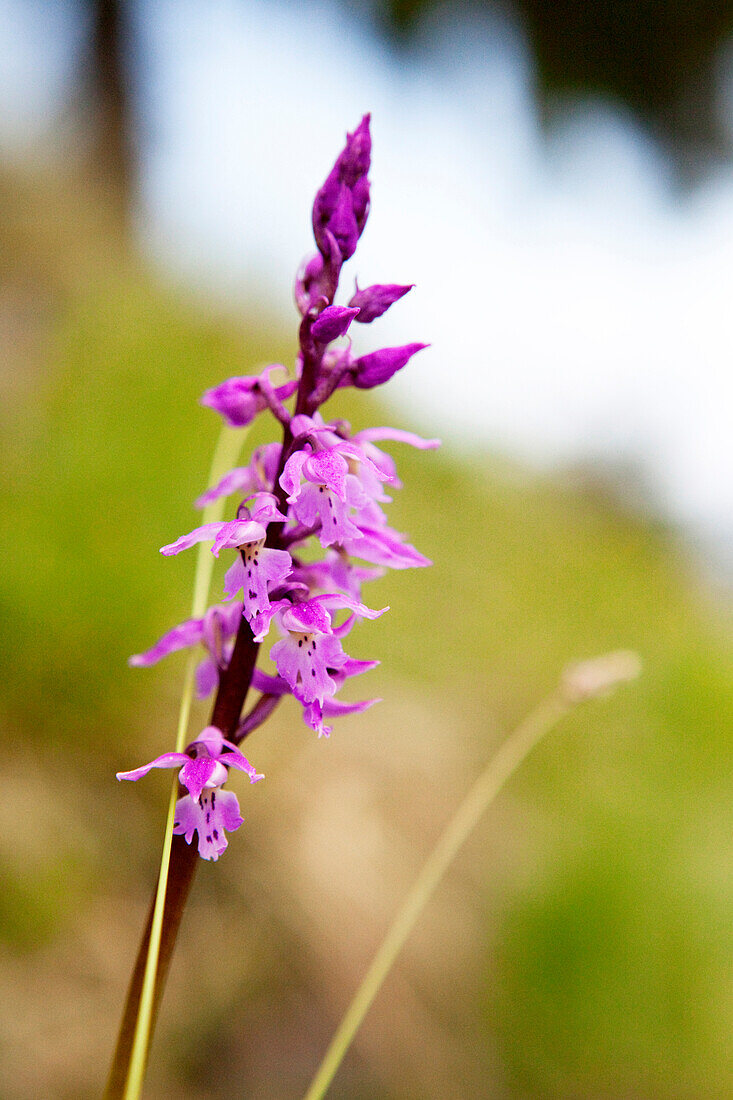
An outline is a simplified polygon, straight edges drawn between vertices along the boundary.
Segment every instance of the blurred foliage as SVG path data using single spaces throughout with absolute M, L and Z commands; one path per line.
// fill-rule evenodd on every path
M 698 0 L 694 3 L 676 0 L 497 0 L 386 0 L 375 5 L 383 26 L 398 42 L 409 43 L 422 19 L 431 14 L 448 21 L 463 13 L 476 12 L 491 16 L 498 12 L 513 15 L 526 35 L 537 67 L 538 89 L 546 110 L 571 96 L 605 96 L 622 103 L 647 124 L 675 158 L 687 177 L 697 174 L 711 157 L 730 152 L 729 139 L 720 109 L 718 83 L 721 51 L 733 33 L 733 4 L 728 0 Z
M 582 708 L 529 760 L 462 857 L 367 1022 L 332 1091 L 335 1097 L 722 1097 L 733 1093 L 731 930 L 731 677 L 728 628 L 670 532 L 614 505 L 600 482 L 575 489 L 483 454 L 418 453 L 394 445 L 405 488 L 392 505 L 392 521 L 435 561 L 433 569 L 397 573 L 374 584 L 366 599 L 391 613 L 354 631 L 351 652 L 384 662 L 358 690 L 385 697 L 368 715 L 341 721 L 329 744 L 316 742 L 287 704 L 252 740 L 251 755 L 269 776 L 246 801 L 245 825 L 218 866 L 201 868 L 152 1060 L 151 1096 L 299 1096 L 383 929 L 439 829 L 494 744 L 553 684 L 566 661 L 622 646 L 638 649 L 645 663 L 643 678 L 608 701 Z M 194 559 L 163 560 L 155 549 L 197 522 L 190 503 L 201 490 L 218 428 L 211 412 L 195 406 L 200 391 L 230 374 L 251 372 L 264 358 L 289 361 L 295 344 L 256 302 L 237 322 L 160 283 L 100 227 L 94 201 L 47 179 L 22 187 L 5 180 L 4 330 L 9 334 L 1 419 L 3 569 L 0 573 L 5 789 L 0 832 L 2 871 L 0 1048 L 6 1061 L 4 1096 L 97 1096 L 155 866 L 165 800 L 163 782 L 115 786 L 112 773 L 162 751 L 171 740 L 181 660 L 144 672 L 125 670 L 125 660 L 187 614 Z M 359 425 L 400 420 L 366 395 L 342 394 L 332 409 Z

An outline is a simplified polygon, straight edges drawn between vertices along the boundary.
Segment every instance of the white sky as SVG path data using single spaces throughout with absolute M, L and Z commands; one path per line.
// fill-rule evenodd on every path
M 610 107 L 585 102 L 546 140 L 540 133 L 533 100 L 531 63 L 519 36 L 503 27 L 457 19 L 428 33 L 408 59 L 391 52 L 334 3 L 285 4 L 274 0 L 137 0 L 143 54 L 138 62 L 144 130 L 141 226 L 155 257 L 186 277 L 235 294 L 256 281 L 274 307 L 290 313 L 293 270 L 310 248 L 309 203 L 344 141 L 365 110 L 373 111 L 373 200 L 370 224 L 347 271 L 346 293 L 356 273 L 360 282 L 416 282 L 416 289 L 360 337 L 364 347 L 421 340 L 432 342 L 386 391 L 427 434 L 440 434 L 451 445 L 479 441 L 540 462 L 593 458 L 638 464 L 670 514 L 718 539 L 733 531 L 733 324 L 733 166 L 710 178 L 685 200 L 674 195 L 665 164 L 637 125 Z M 12 43 L 0 50 L 0 141 L 14 148 L 49 124 L 71 66 L 59 43 L 80 33 L 63 5 L 0 0 L 0 40 Z M 50 7 L 58 23 L 51 40 L 42 14 Z

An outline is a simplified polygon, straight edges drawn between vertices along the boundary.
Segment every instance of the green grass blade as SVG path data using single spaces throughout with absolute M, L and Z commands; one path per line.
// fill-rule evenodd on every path
M 177 779 L 173 782 L 169 804 L 154 911 L 145 970 L 128 1071 L 123 1096 L 125 1100 L 139 1100 L 142 1091 L 151 1037 L 160 947 L 162 932 L 178 784 Z M 223 427 L 219 437 L 212 462 L 209 484 L 213 484 L 235 464 L 247 433 Z M 214 560 L 207 543 L 201 543 L 198 548 L 192 603 L 192 617 L 199 617 L 206 611 Z M 191 653 L 186 669 L 180 706 L 175 749 L 180 752 L 185 748 L 194 686 L 194 676 L 197 660 L 196 653 Z M 202 523 L 217 522 L 223 515 L 225 501 L 222 497 L 204 510 Z
M 559 694 L 552 694 L 505 741 L 471 788 L 439 839 L 393 921 L 333 1038 L 303 1100 L 322 1100 L 367 1012 L 422 912 L 460 848 L 507 781 L 538 742 L 568 711 L 570 704 Z
M 367 1012 L 421 914 L 456 855 L 489 806 L 538 742 L 578 703 L 607 694 L 617 685 L 635 678 L 641 669 L 637 654 L 627 651 L 617 651 L 568 667 L 563 674 L 559 689 L 545 699 L 514 731 L 500 747 L 467 794 L 443 832 L 393 921 L 333 1038 L 303 1100 L 320 1100 L 325 1094 Z

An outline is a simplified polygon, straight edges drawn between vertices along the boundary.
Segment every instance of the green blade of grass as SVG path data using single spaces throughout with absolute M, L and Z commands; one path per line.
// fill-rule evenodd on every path
M 142 1091 L 152 1033 L 161 942 L 163 930 L 175 810 L 178 793 L 177 778 L 172 784 L 158 881 L 144 973 L 123 1093 L 124 1100 L 139 1100 Z M 247 433 L 223 427 L 215 449 L 208 484 L 213 484 L 236 463 Z M 192 601 L 192 617 L 201 617 L 206 610 L 213 567 L 213 558 L 206 543 L 201 543 L 198 549 Z M 186 666 L 178 721 L 175 751 L 182 752 L 186 745 L 197 658 L 193 651 Z M 225 499 L 221 498 L 204 509 L 202 523 L 220 521 L 224 511 Z M 112 1068 L 111 1079 L 118 1075 L 116 1061 Z M 123 1052 L 118 1047 L 117 1058 Z
M 467 794 L 442 833 L 387 932 L 365 976 L 343 1018 L 305 1095 L 304 1100 L 321 1100 L 329 1087 L 360 1025 L 421 914 L 459 850 L 501 790 L 539 741 L 552 730 L 576 703 L 605 694 L 617 684 L 636 677 L 639 671 L 639 661 L 635 654 L 621 651 L 590 660 L 566 670 L 559 689 L 546 698 L 510 735 L 494 755 Z

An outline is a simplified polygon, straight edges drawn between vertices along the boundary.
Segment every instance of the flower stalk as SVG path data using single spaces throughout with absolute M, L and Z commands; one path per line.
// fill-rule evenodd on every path
M 389 526 L 381 505 L 391 500 L 386 491 L 401 487 L 391 457 L 375 444 L 386 439 L 428 450 L 439 443 L 401 430 L 381 428 L 354 434 L 344 421 L 325 421 L 319 408 L 342 385 L 368 389 L 387 381 L 426 345 L 415 343 L 354 357 L 348 332 L 352 322 L 371 323 L 412 288 L 388 283 L 356 291 L 348 305 L 334 305 L 344 263 L 354 254 L 369 213 L 370 121 L 368 114 L 351 134 L 313 203 L 313 232 L 318 251 L 303 265 L 295 284 L 295 300 L 301 316 L 298 354 L 293 377 L 275 363 L 256 376 L 229 379 L 205 393 L 201 402 L 219 414 L 230 429 L 246 428 L 260 414 L 273 415 L 283 439 L 257 448 L 248 466 L 216 469 L 198 503 L 206 508 L 202 524 L 161 549 L 167 557 L 210 542 L 213 554 L 234 552 L 224 583 L 224 602 L 206 608 L 209 585 L 198 572 L 192 617 L 170 631 L 130 663 L 146 666 L 181 648 L 203 646 L 203 659 L 191 662 L 176 746 L 142 766 L 118 773 L 118 780 L 136 781 L 157 768 L 178 768 L 178 781 L 172 797 L 159 880 L 133 975 L 107 1096 L 135 1100 L 140 1093 L 157 1008 L 196 865 L 194 835 L 201 858 L 216 861 L 228 846 L 227 835 L 242 825 L 237 796 L 225 787 L 231 768 L 248 773 L 251 783 L 263 778 L 237 747 L 288 696 L 300 707 L 304 723 L 322 738 L 332 733 L 331 719 L 365 710 L 378 700 L 346 702 L 336 697 L 347 680 L 374 667 L 377 662 L 352 660 L 342 645 L 356 623 L 378 617 L 389 608 L 370 609 L 361 599 L 361 585 L 391 568 L 417 568 L 431 563 Z M 194 683 L 199 698 L 215 694 L 209 725 L 186 745 L 189 706 Z M 214 518 L 207 510 L 235 491 L 241 500 L 233 519 Z M 257 664 L 274 623 L 280 638 L 268 651 L 275 670 L 268 672 Z M 246 716 L 242 712 L 251 686 L 261 693 Z M 320 561 L 302 551 L 313 543 L 320 544 Z

